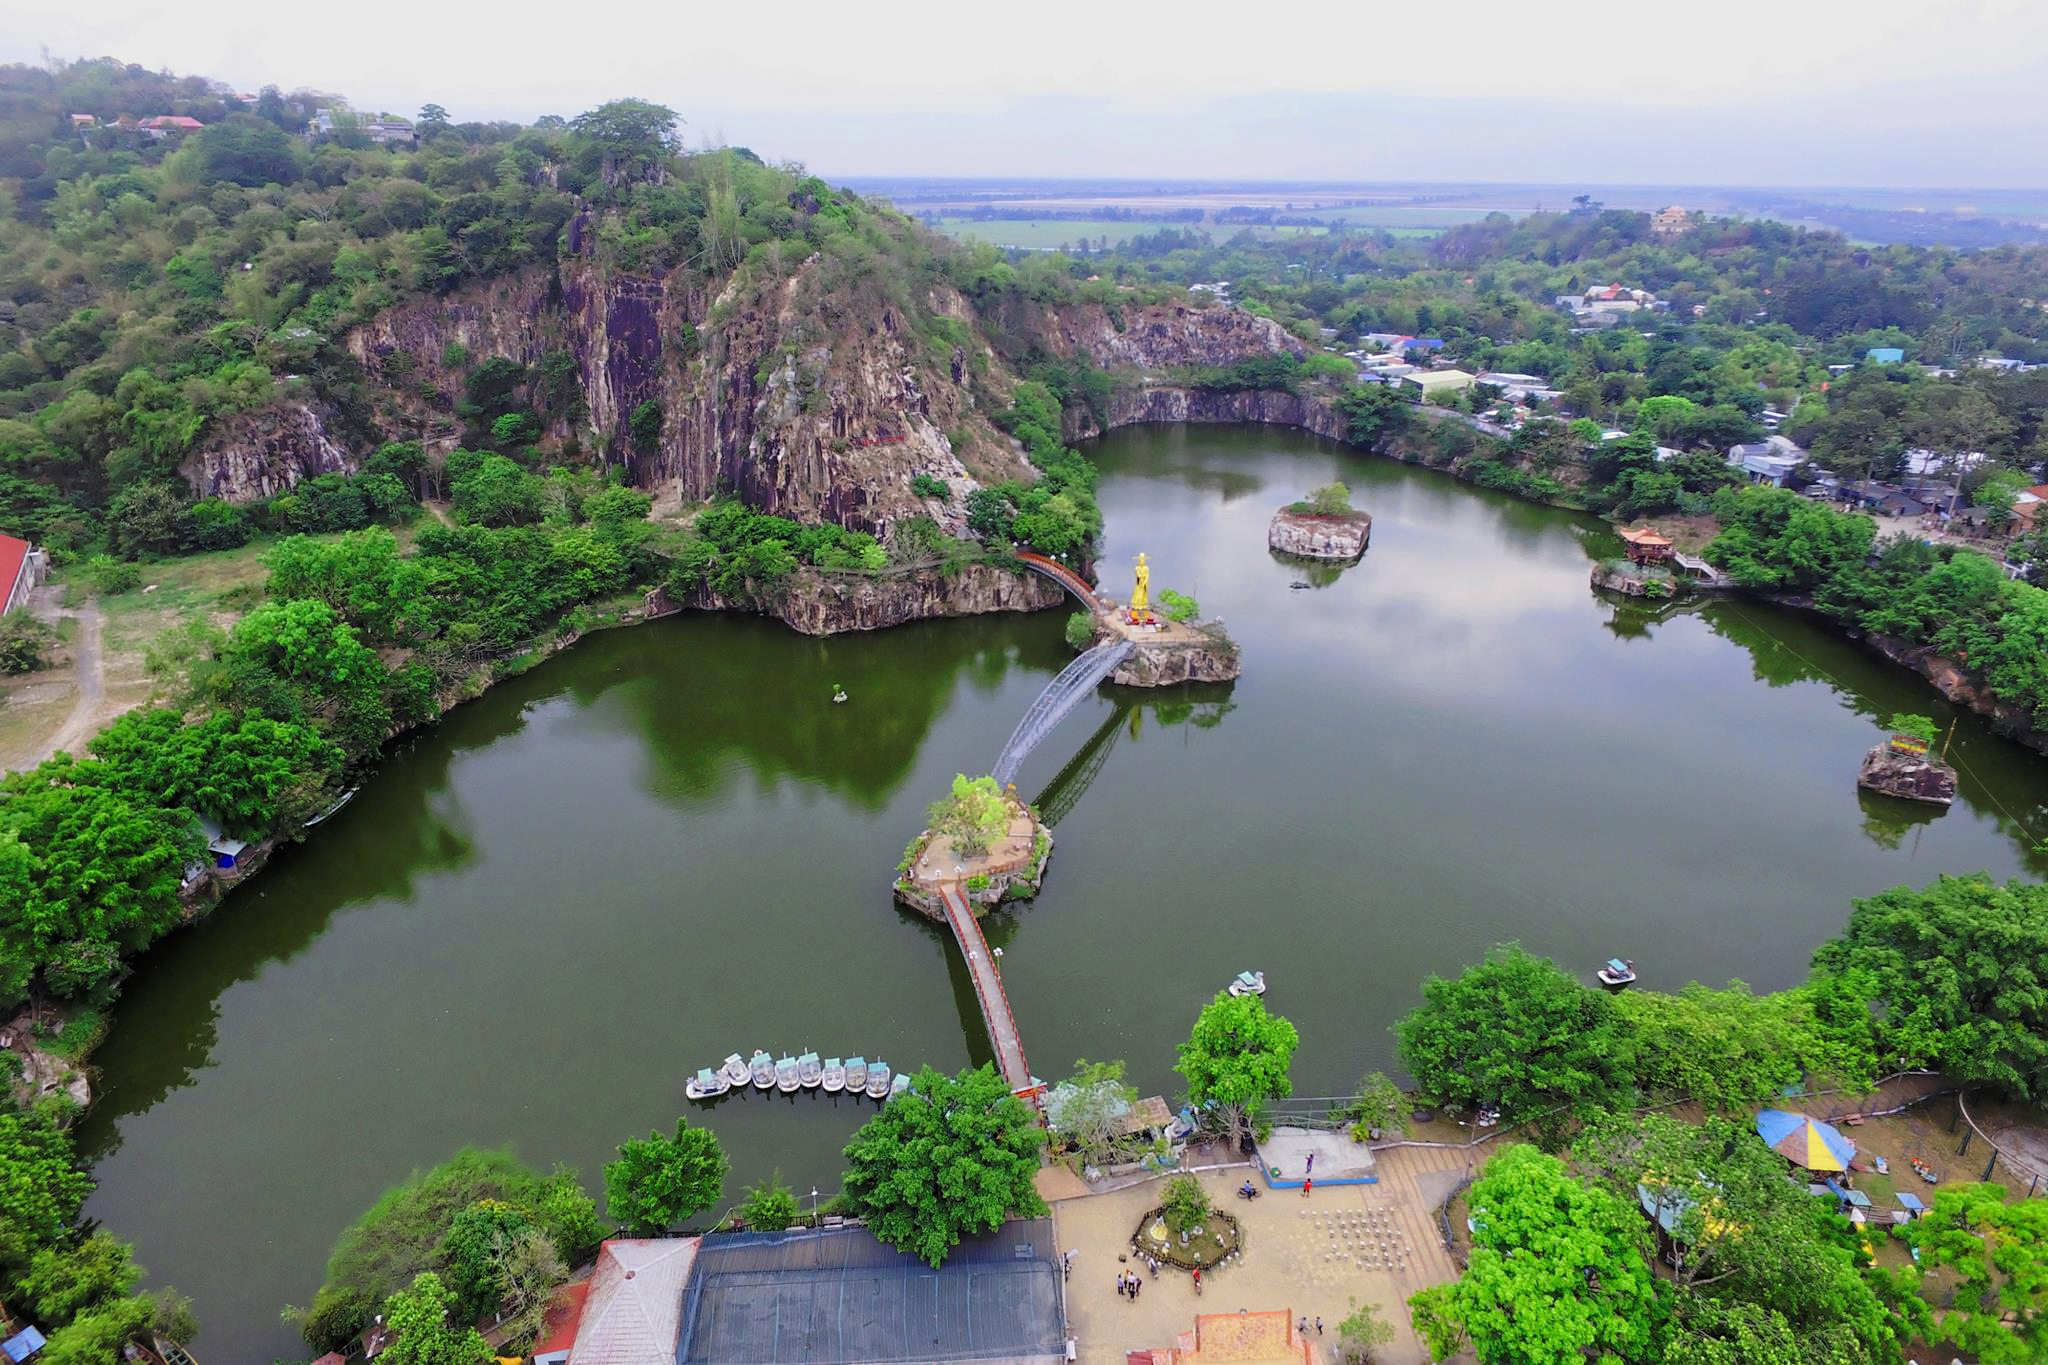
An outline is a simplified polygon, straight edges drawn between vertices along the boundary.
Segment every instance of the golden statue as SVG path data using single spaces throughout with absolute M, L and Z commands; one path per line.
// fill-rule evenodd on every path
M 1141 551 L 1136 559 L 1135 584 L 1129 608 L 1132 621 L 1141 623 L 1149 620 L 1149 580 L 1150 572 L 1146 555 Z

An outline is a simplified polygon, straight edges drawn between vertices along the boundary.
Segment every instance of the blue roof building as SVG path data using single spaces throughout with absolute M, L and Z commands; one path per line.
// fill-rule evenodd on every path
M 1868 363 L 1879 364 L 1901 363 L 1904 359 L 1904 352 L 1902 348 L 1892 347 L 1874 347 L 1867 350 L 1865 359 Z

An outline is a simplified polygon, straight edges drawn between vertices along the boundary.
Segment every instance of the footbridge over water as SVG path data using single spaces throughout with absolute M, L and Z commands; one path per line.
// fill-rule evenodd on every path
M 1035 1084 L 1021 1042 L 1021 1035 L 986 938 L 958 882 L 941 885 L 939 891 L 946 918 L 962 950 L 1001 1073 L 1014 1094 L 1034 1090 Z

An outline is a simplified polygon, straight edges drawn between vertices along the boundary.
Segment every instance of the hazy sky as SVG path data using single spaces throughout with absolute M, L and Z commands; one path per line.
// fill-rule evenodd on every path
M 2048 4 L 2040 0 L 1726 0 L 1712 6 L 1640 0 L 1263 1 L 1232 4 L 1049 0 L 1005 5 L 909 0 L 706 4 L 696 0 L 502 0 L 493 4 L 285 5 L 273 0 L 0 0 L 0 60 L 107 55 L 256 88 L 266 83 L 341 92 L 360 108 L 410 113 L 431 99 L 460 119 L 570 114 L 622 93 L 678 108 L 693 139 L 725 139 L 835 175 L 910 174 L 1994 186 L 2048 186 Z

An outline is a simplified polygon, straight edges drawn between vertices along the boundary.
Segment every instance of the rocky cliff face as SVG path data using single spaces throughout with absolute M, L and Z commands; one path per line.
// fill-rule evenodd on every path
M 1113 394 L 1106 423 L 1098 428 L 1083 418 L 1069 434 L 1071 439 L 1083 439 L 1101 434 L 1103 430 L 1144 423 L 1264 423 L 1295 427 L 1332 440 L 1344 440 L 1345 422 L 1341 413 L 1321 399 L 1277 391 L 1208 392 L 1172 386 L 1145 386 Z
M 1190 682 L 1222 682 L 1234 680 L 1242 672 L 1241 655 L 1234 645 L 1216 641 L 1196 643 L 1144 643 L 1111 674 L 1110 681 L 1119 685 L 1151 688 Z
M 349 331 L 342 344 L 362 370 L 374 427 L 384 439 L 417 439 L 443 453 L 462 439 L 458 409 L 476 367 L 497 356 L 512 361 L 529 377 L 520 399 L 562 449 L 624 468 L 630 481 L 694 502 L 731 492 L 759 510 L 881 533 L 898 519 L 934 510 L 909 491 L 918 474 L 943 479 L 952 491 L 940 520 L 959 523 L 966 494 L 984 482 L 1032 476 L 1017 446 L 988 420 L 1014 380 L 985 335 L 1025 340 L 1025 350 L 1084 356 L 1121 376 L 1127 388 L 1109 422 L 1185 420 L 1278 421 L 1335 431 L 1313 404 L 1285 394 L 1202 394 L 1139 388 L 1142 376 L 1188 365 L 1224 365 L 1257 353 L 1304 348 L 1276 324 L 1235 308 L 1081 306 L 1058 310 L 1012 301 L 1016 315 L 984 319 L 949 285 L 931 284 L 919 312 L 968 324 L 969 345 L 937 339 L 873 280 L 818 257 L 709 284 L 693 273 L 633 274 L 605 268 L 591 257 L 592 224 L 577 220 L 562 260 L 436 297 L 412 299 Z M 185 471 L 196 491 L 247 501 L 267 497 L 310 473 L 352 469 L 359 454 L 334 435 L 331 415 L 289 401 L 216 434 Z M 659 435 L 635 440 L 632 416 L 650 402 L 661 409 Z
M 806 570 L 795 576 L 784 594 L 769 602 L 724 598 L 707 590 L 687 602 L 673 602 L 658 592 L 650 603 L 650 614 L 658 615 L 685 608 L 751 611 L 773 616 L 803 634 L 820 635 L 884 628 L 922 619 L 1006 611 L 1036 611 L 1060 606 L 1064 596 L 1057 584 L 1034 575 L 1019 575 L 989 564 L 972 564 L 944 575 L 935 569 L 920 569 L 886 576 L 826 575 Z
M 326 473 L 353 473 L 357 464 L 356 456 L 331 434 L 332 413 L 321 405 L 294 402 L 232 417 L 203 447 L 187 458 L 179 471 L 197 498 L 219 498 L 238 503 L 264 500 L 288 489 L 302 480 Z

